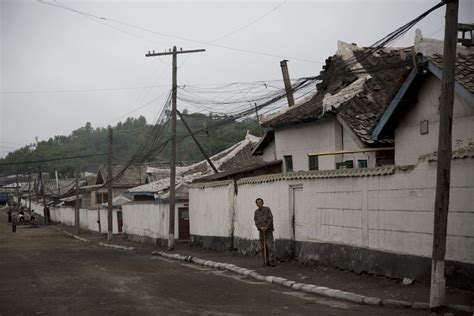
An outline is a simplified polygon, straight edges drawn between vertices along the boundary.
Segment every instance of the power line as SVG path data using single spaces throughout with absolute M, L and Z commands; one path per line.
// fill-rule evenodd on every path
M 32 161 L 11 162 L 5 163 L 0 163 L 0 166 L 7 165 L 27 164 L 35 164 L 47 162 L 63 160 L 78 159 L 82 158 L 86 158 L 90 157 L 107 155 L 107 153 L 102 153 L 98 154 L 94 154 L 77 156 L 69 157 L 62 157 L 49 159 Z
M 136 90 L 140 89 L 164 87 L 171 86 L 168 84 L 163 84 L 161 85 L 144 86 L 138 87 L 133 87 L 111 88 L 88 89 L 77 89 L 55 90 L 41 90 L 19 91 L 10 91 L 0 92 L 2 94 L 38 94 L 61 93 L 73 93 L 92 92 L 115 91 Z
M 305 59 L 273 54 L 245 49 L 238 48 L 207 42 L 184 37 L 155 31 L 147 28 L 135 25 L 129 23 L 114 19 L 98 16 L 93 14 L 63 6 L 52 3 L 46 2 L 42 0 L 36 0 L 40 3 L 60 8 L 64 10 L 68 10 L 76 13 L 92 17 L 101 20 L 113 22 L 122 25 L 137 29 L 164 37 L 174 38 L 190 42 L 198 43 L 204 45 L 213 46 L 219 48 L 237 51 L 252 54 L 270 57 L 282 59 L 290 59 L 296 61 L 315 63 L 324 64 L 324 63 L 312 60 Z
M 246 28 L 254 24 L 268 15 L 279 8 L 287 1 L 285 0 L 279 4 L 268 11 L 264 14 L 255 19 L 239 28 L 233 31 L 215 39 L 209 42 L 210 43 L 216 42 L 228 37 Z

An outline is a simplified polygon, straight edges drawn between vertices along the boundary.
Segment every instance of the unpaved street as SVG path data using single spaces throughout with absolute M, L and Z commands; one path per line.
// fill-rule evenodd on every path
M 276 285 L 249 280 L 224 271 L 203 268 L 192 264 L 188 264 L 152 257 L 147 251 L 134 254 L 119 250 L 104 248 L 92 243 L 85 243 L 69 237 L 51 227 L 20 226 L 14 235 L 6 222 L 6 215 L 2 212 L 0 218 L 0 312 L 1 316 L 14 315 L 136 315 L 181 314 L 263 314 L 374 315 L 405 315 L 409 313 L 418 314 L 411 310 L 382 309 L 336 301 L 291 291 Z

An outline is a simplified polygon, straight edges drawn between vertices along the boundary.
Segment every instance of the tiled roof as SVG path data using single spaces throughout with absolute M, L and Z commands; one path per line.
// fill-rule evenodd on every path
M 368 55 L 368 48 L 359 48 L 349 44 L 341 43 L 351 50 L 357 64 L 347 67 L 343 57 L 337 54 L 328 59 L 321 74 L 323 79 L 317 86 L 317 92 L 309 101 L 289 109 L 285 112 L 263 123 L 262 126 L 276 128 L 280 126 L 310 122 L 329 115 L 339 114 L 348 125 L 360 138 L 363 142 L 369 145 L 392 143 L 394 139 L 388 138 L 375 141 L 371 136 L 371 131 L 374 127 L 395 94 L 408 75 L 410 69 L 407 67 L 412 64 L 410 52 L 405 49 L 384 49 Z
M 474 94 L 474 53 L 470 54 L 458 54 L 456 59 L 455 68 L 455 80 L 469 91 Z M 440 68 L 442 67 L 443 56 L 439 54 L 435 54 L 427 57 L 427 58 Z
M 360 168 L 342 169 L 330 170 L 308 171 L 302 171 L 286 173 L 273 174 L 255 177 L 245 178 L 238 180 L 236 184 L 252 184 L 263 183 L 286 180 L 301 180 L 310 179 L 327 178 L 350 177 L 357 177 L 376 176 L 393 174 L 397 167 L 393 165 L 389 166 L 370 168 Z
M 247 134 L 246 138 L 238 143 L 215 155 L 210 158 L 213 162 L 218 170 L 222 172 L 239 169 L 254 165 L 262 162 L 262 156 L 254 156 L 251 154 L 254 146 L 256 145 L 259 139 L 253 135 Z M 185 183 L 189 183 L 200 177 L 215 174 L 208 164 L 206 160 L 202 161 L 186 167 L 178 167 L 176 171 L 177 175 L 176 184 Z M 169 176 L 157 181 L 151 182 L 147 184 L 131 188 L 127 191 L 133 193 L 157 192 L 169 190 L 170 182 Z
M 112 178 L 118 177 L 112 182 L 113 187 L 132 187 L 140 185 L 145 183 L 146 179 L 146 166 L 130 166 L 125 170 L 121 176 L 117 177 L 117 176 L 123 169 L 125 165 L 114 165 L 112 169 Z M 108 167 L 104 166 L 99 169 L 96 184 L 101 184 L 106 183 L 107 179 L 107 168 Z
M 464 148 L 461 148 L 457 149 L 452 152 L 452 160 L 457 159 L 474 158 L 474 147 L 468 147 Z M 436 152 L 428 154 L 419 157 L 419 160 L 431 162 L 437 161 L 437 152 Z
M 231 180 L 223 180 L 221 181 L 204 182 L 194 183 L 189 185 L 190 188 L 197 188 L 201 189 L 211 187 L 215 187 L 226 186 L 233 183 L 233 181 Z

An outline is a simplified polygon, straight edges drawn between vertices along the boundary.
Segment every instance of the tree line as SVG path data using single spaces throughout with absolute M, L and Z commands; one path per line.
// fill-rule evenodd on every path
M 68 136 L 60 135 L 21 148 L 10 153 L 0 160 L 0 175 L 25 174 L 29 172 L 38 172 L 38 163 L 5 165 L 5 164 L 25 161 L 35 161 L 53 159 L 63 157 L 85 156 L 107 152 L 108 129 L 101 127 L 93 128 L 89 121 L 84 126 L 74 130 Z M 206 152 L 211 155 L 219 152 L 242 140 L 245 136 L 247 131 L 256 136 L 261 136 L 261 128 L 254 118 L 248 118 L 241 120 L 231 120 L 227 116 L 215 114 L 188 113 L 183 110 L 184 118 L 193 131 L 201 130 L 196 136 Z M 153 126 L 148 124 L 145 117 L 141 116 L 137 118 L 129 118 L 113 126 L 113 151 L 114 163 L 126 163 L 135 152 L 142 147 L 146 139 L 152 132 Z M 74 176 L 75 172 L 82 171 L 96 172 L 99 166 L 106 163 L 106 156 L 95 156 L 77 159 L 53 161 L 41 163 L 42 171 L 53 175 L 56 170 L 62 178 L 69 178 Z M 177 134 L 179 140 L 177 144 L 177 161 L 200 161 L 204 158 L 191 137 L 179 137 L 189 134 L 178 118 L 177 125 Z M 170 155 L 170 144 L 168 143 L 164 149 L 152 154 L 147 161 L 157 161 L 168 162 Z M 162 142 L 170 137 L 169 123 L 163 128 Z

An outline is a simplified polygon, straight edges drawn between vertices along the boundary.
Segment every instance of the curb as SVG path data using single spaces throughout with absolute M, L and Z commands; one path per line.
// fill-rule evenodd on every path
M 107 244 L 100 242 L 99 241 L 99 245 L 102 246 L 111 248 L 120 249 L 133 252 L 137 250 L 135 247 L 130 247 L 118 245 L 111 244 Z
M 86 239 L 70 233 L 66 231 L 55 227 L 57 230 L 62 232 L 69 236 L 81 241 L 85 242 L 89 242 L 90 241 Z
M 135 247 L 130 247 L 118 245 L 102 243 L 102 242 L 97 243 L 101 246 L 118 249 L 120 249 L 133 252 L 137 250 Z M 73 234 L 66 231 L 62 229 L 55 227 L 56 230 L 60 231 L 69 236 L 84 242 L 91 242 L 91 241 Z
M 409 308 L 417 310 L 429 310 L 429 304 L 424 302 L 412 302 L 390 299 L 384 299 L 356 294 L 356 293 L 347 292 L 316 285 L 299 283 L 279 277 L 273 276 L 264 276 L 254 271 L 236 266 L 232 264 L 221 263 L 190 256 L 186 256 L 178 254 L 172 254 L 161 251 L 153 251 L 151 255 L 158 255 L 167 258 L 190 262 L 212 268 L 225 270 L 258 280 L 281 285 L 296 291 L 301 291 L 310 294 L 314 294 L 331 298 L 338 299 L 355 303 L 376 306 L 383 306 L 393 308 L 401 308 L 405 309 Z M 474 313 L 474 306 L 460 305 L 448 305 L 448 308 L 459 311 L 470 312 Z

